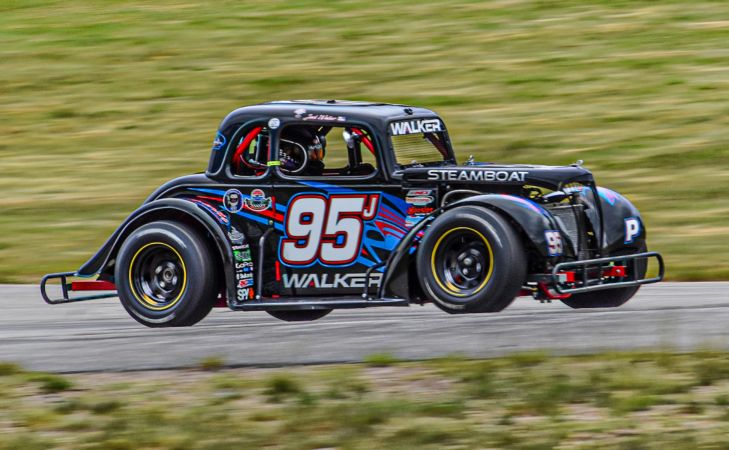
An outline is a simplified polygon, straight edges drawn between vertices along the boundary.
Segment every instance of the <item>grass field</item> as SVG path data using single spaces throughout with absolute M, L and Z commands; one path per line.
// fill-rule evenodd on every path
M 274 369 L 220 369 L 221 360 L 204 360 L 198 370 L 98 374 L 56 375 L 24 372 L 11 365 L 0 365 L 0 450 L 100 449 L 325 449 L 473 449 L 480 448 L 543 449 L 726 449 L 729 430 L 729 354 L 707 351 L 688 354 L 652 353 L 624 353 L 577 357 L 547 357 L 536 352 L 489 360 L 467 360 L 456 357 L 402 364 L 385 355 L 372 355 L 365 364 Z
M 434 108 L 446 118 L 460 159 L 472 154 L 485 161 L 567 164 L 582 158 L 604 185 L 625 193 L 642 211 L 649 228 L 650 246 L 666 254 L 669 278 L 685 280 L 729 279 L 729 4 L 725 1 L 622 1 L 618 0 L 434 2 L 388 1 L 258 0 L 203 2 L 183 1 L 5 0 L 0 3 L 0 189 L 4 200 L 0 210 L 0 282 L 33 282 L 44 272 L 75 269 L 93 253 L 109 234 L 157 185 L 173 177 L 204 169 L 218 121 L 237 106 L 275 99 L 298 98 L 345 98 L 410 103 Z

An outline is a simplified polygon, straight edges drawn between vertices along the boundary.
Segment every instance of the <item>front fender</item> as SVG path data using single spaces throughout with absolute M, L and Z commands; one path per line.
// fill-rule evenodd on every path
M 407 297 L 408 293 L 403 291 L 403 286 L 408 285 L 402 282 L 408 270 L 413 247 L 420 240 L 421 232 L 427 233 L 427 228 L 435 217 L 448 210 L 462 206 L 478 206 L 491 209 L 499 213 L 512 222 L 527 240 L 526 244 L 533 248 L 544 260 L 557 255 L 549 255 L 546 231 L 559 231 L 565 244 L 563 247 L 566 252 L 572 252 L 569 237 L 561 231 L 553 216 L 538 204 L 521 197 L 502 194 L 486 194 L 473 196 L 447 205 L 432 212 L 411 229 L 391 254 L 387 264 L 387 268 L 380 290 L 380 297 Z
M 174 220 L 191 221 L 194 225 L 204 228 L 212 237 L 218 252 L 225 276 L 228 298 L 235 298 L 235 281 L 233 253 L 223 224 L 220 223 L 221 218 L 213 218 L 213 212 L 201 207 L 193 202 L 181 199 L 171 198 L 165 198 L 146 203 L 132 213 L 112 234 L 92 258 L 91 258 L 77 270 L 76 275 L 83 277 L 90 277 L 100 273 L 110 271 L 114 265 L 116 255 L 125 239 L 136 229 L 145 224 L 157 220 Z
M 603 216 L 604 230 L 603 235 L 603 253 L 609 255 L 622 248 L 640 248 L 646 238 L 646 230 L 638 209 L 626 198 L 619 193 L 603 187 L 598 187 L 597 191 Z M 595 214 L 588 214 L 587 218 L 593 223 L 593 229 L 600 229 L 594 225 L 598 219 Z M 586 201 L 595 203 L 591 192 L 585 197 Z M 638 229 L 636 230 L 630 221 L 637 223 Z M 593 207 L 586 211 L 596 211 Z
M 453 203 L 448 208 L 469 205 L 480 206 L 494 210 L 511 221 L 528 241 L 536 252 L 545 259 L 555 255 L 549 255 L 546 231 L 559 231 L 565 244 L 563 247 L 565 252 L 571 252 L 570 238 L 563 232 L 553 216 L 539 204 L 521 197 L 503 194 L 488 194 L 470 197 Z

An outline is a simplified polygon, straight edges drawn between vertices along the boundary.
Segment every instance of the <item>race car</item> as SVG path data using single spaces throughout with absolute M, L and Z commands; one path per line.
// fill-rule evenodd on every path
M 41 282 L 41 295 L 50 305 L 117 296 L 132 318 L 149 327 L 191 326 L 205 317 L 216 305 L 238 311 L 264 311 L 287 322 L 316 320 L 336 309 L 433 303 L 447 313 L 480 313 L 501 311 L 520 295 L 543 301 L 559 300 L 573 308 L 618 307 L 630 299 L 641 285 L 661 281 L 665 268 L 660 254 L 647 251 L 645 226 L 637 209 L 619 193 L 596 185 L 593 174 L 578 162 L 567 166 L 515 165 L 476 161 L 471 157 L 459 166 L 444 121 L 432 110 L 405 105 L 335 100 L 278 101 L 235 109 L 222 121 L 213 142 L 206 172 L 179 177 L 159 187 L 126 219 L 92 258 L 76 271 L 46 275 Z M 51 280 L 60 280 L 62 295 L 50 298 L 47 287 Z M 646 277 L 649 260 L 656 275 Z M 82 294 L 78 291 L 114 291 Z

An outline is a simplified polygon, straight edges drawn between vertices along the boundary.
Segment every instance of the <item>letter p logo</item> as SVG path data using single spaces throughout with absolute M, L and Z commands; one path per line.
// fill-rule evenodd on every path
M 638 218 L 625 218 L 625 239 L 624 243 L 627 244 L 632 243 L 636 237 L 640 236 L 641 232 L 640 226 L 640 222 Z

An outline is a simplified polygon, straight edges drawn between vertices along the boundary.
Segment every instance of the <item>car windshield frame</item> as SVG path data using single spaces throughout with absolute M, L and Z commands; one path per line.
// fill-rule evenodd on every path
M 388 143 L 392 151 L 392 159 L 396 170 L 405 169 L 411 167 L 435 167 L 452 165 L 456 163 L 447 130 L 444 122 L 439 116 L 428 116 L 426 117 L 400 118 L 389 121 L 387 125 L 387 131 Z M 397 150 L 402 148 L 402 144 L 398 145 L 396 139 L 402 136 L 422 136 L 422 140 L 428 142 L 433 153 L 427 155 L 439 155 L 439 159 L 435 160 L 431 159 L 421 161 L 414 157 L 413 162 L 404 164 L 399 161 L 403 157 L 402 150 Z M 426 135 L 432 135 L 437 141 L 430 140 Z M 424 149 L 429 148 L 423 144 Z

